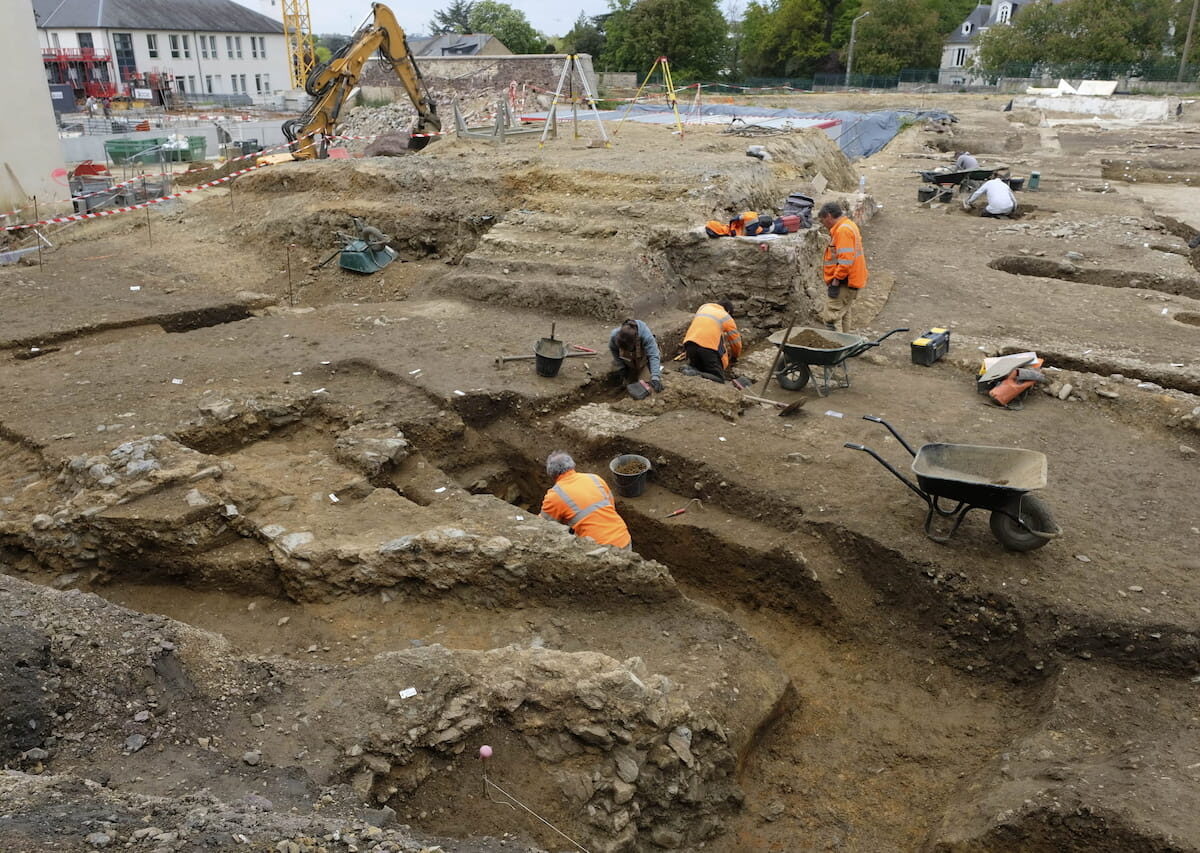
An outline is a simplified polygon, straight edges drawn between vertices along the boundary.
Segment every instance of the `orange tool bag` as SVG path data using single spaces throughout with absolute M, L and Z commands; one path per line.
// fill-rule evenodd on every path
M 1011 403 L 1043 379 L 1038 370 L 1044 363 L 1043 359 L 1039 358 L 1024 367 L 1015 369 L 988 391 L 988 395 L 999 405 L 1009 407 Z

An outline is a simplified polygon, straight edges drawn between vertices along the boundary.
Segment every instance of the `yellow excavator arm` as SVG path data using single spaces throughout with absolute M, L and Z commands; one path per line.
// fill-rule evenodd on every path
M 314 68 L 304 86 L 313 100 L 303 115 L 284 123 L 283 132 L 291 144 L 292 156 L 296 159 L 313 159 L 326 157 L 328 138 L 335 133 L 343 107 L 358 84 L 366 62 L 376 50 L 398 75 L 418 114 L 409 145 L 412 150 L 424 148 L 434 137 L 422 134 L 435 134 L 441 130 L 441 122 L 408 46 L 405 33 L 388 7 L 381 3 L 372 3 L 373 21 L 359 29 L 348 43 L 327 62 Z

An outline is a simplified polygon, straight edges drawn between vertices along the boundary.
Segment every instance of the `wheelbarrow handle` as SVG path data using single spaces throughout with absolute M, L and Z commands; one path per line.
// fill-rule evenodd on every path
M 863 419 L 881 424 L 886 427 L 889 431 L 915 459 L 916 453 L 914 450 L 890 423 L 877 416 L 871 415 L 864 415 Z
M 902 482 L 928 504 L 932 504 L 932 498 L 915 484 L 902 474 L 890 463 L 872 449 L 863 445 L 854 443 L 847 442 L 842 445 L 846 448 L 865 452 L 870 455 L 898 479 Z

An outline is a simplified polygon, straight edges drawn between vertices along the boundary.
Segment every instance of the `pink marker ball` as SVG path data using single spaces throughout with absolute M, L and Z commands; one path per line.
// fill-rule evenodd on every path
M 488 745 L 484 745 L 479 748 L 479 757 L 482 759 L 487 759 L 491 757 L 493 753 L 492 747 Z

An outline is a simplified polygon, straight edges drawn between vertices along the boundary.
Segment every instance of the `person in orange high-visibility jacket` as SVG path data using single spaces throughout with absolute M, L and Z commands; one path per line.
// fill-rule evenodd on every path
M 852 306 L 860 291 L 867 283 L 868 275 L 861 235 L 858 226 L 844 214 L 838 202 L 827 202 L 818 211 L 818 221 L 830 232 L 830 241 L 825 250 L 823 276 L 827 291 L 827 300 L 820 317 L 829 329 L 848 333 L 851 329 L 849 315 Z
M 727 298 L 718 302 L 706 303 L 698 309 L 684 337 L 684 347 L 689 365 L 707 377 L 720 382 L 725 382 L 725 368 L 740 357 L 742 350 L 740 334 L 731 315 L 732 304 Z
M 631 550 L 631 537 L 626 525 L 616 510 L 612 493 L 607 483 L 598 475 L 576 472 L 574 459 L 563 450 L 551 452 L 546 461 L 546 472 L 555 479 L 555 484 L 545 495 L 541 510 L 542 517 L 560 522 L 571 528 L 576 536 L 588 538 L 600 544 Z

